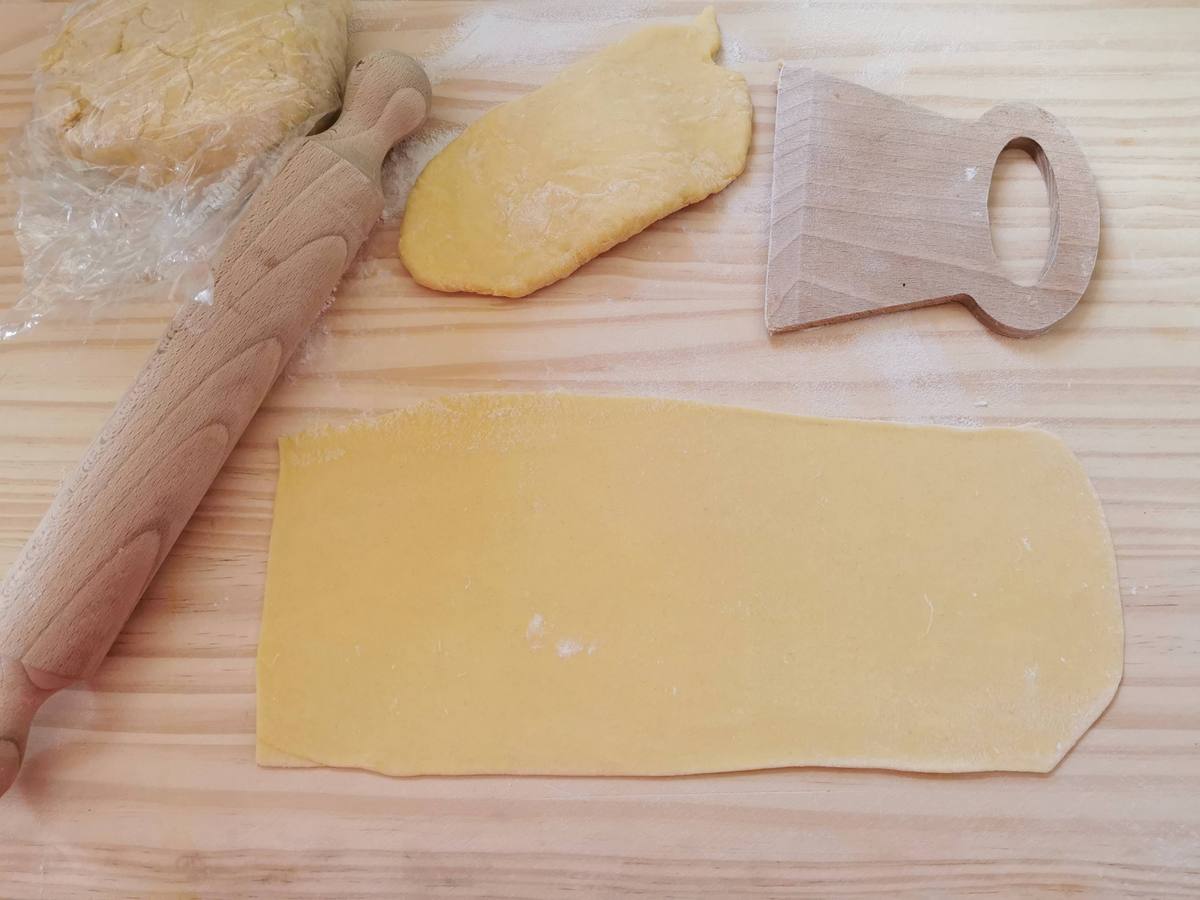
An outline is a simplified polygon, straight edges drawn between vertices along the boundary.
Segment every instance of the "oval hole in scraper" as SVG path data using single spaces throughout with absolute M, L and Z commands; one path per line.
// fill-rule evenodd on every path
M 1042 173 L 1048 166 L 1039 167 L 1036 159 L 1044 153 L 1035 142 L 1019 138 L 1008 144 L 999 154 L 994 168 L 988 195 L 988 212 L 993 250 L 1005 275 L 1018 285 L 1031 286 L 1037 283 L 1046 265 L 1051 232 L 1050 189 Z

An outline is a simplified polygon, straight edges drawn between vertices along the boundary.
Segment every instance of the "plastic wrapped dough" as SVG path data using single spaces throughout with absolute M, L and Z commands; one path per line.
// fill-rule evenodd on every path
M 274 160 L 321 119 L 338 108 L 346 71 L 349 0 L 91 0 L 69 8 L 58 36 L 43 55 L 35 75 L 34 116 L 12 148 L 11 167 L 18 195 L 17 234 L 25 260 L 25 293 L 6 329 L 12 333 L 64 299 L 100 300 L 120 295 L 122 288 L 165 279 L 173 283 L 174 294 L 204 300 L 211 296 L 208 264 L 236 214 Z

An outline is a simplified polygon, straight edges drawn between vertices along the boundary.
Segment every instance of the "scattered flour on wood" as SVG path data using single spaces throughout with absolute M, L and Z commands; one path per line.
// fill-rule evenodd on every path
M 433 85 L 476 69 L 506 66 L 552 65 L 559 68 L 636 30 L 628 27 L 619 31 L 606 28 L 605 23 L 629 23 L 632 17 L 626 10 L 616 11 L 606 10 L 602 18 L 592 18 L 569 11 L 564 15 L 554 4 L 540 5 L 521 10 L 519 15 L 484 8 L 461 17 L 437 45 L 422 55 L 422 63 Z
M 851 80 L 880 92 L 896 92 L 903 83 L 910 69 L 909 63 L 903 55 L 895 53 L 889 53 L 872 58 L 860 67 Z
M 814 333 L 809 337 L 818 353 L 808 353 L 808 367 L 798 380 L 817 382 L 807 395 L 804 413 L 848 418 L 881 417 L 904 421 L 979 426 L 978 405 L 970 395 L 979 389 L 961 371 L 961 362 L 951 354 L 951 347 L 937 332 L 929 333 L 915 314 L 906 317 L 869 319 L 855 323 L 854 332 L 834 331 L 827 336 Z M 798 348 L 782 353 L 794 374 L 802 350 Z M 835 342 L 828 354 L 820 353 L 822 338 Z M 988 391 L 1005 391 L 1002 384 L 990 383 Z
M 748 60 L 748 51 L 744 44 L 735 36 L 728 33 L 727 29 L 722 28 L 722 45 L 717 58 L 718 63 L 725 66 L 735 67 Z

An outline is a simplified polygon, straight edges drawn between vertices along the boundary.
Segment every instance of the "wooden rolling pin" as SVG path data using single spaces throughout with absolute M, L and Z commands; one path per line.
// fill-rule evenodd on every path
M 212 304 L 186 303 L 22 551 L 0 589 L 0 794 L 17 776 L 33 715 L 49 694 L 94 672 L 301 338 L 313 323 L 382 212 L 381 164 L 388 150 L 425 120 L 431 96 L 429 82 L 417 62 L 399 53 L 378 53 L 359 62 L 350 74 L 342 113 L 332 129 L 303 142 L 269 183 L 259 190 L 222 249 Z

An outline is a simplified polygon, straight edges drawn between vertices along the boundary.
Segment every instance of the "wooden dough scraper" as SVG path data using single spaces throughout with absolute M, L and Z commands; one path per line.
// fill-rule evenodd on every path
M 1035 336 L 1058 322 L 1075 307 L 1090 281 L 1099 242 L 1099 205 L 1096 187 L 1084 155 L 1068 131 L 1048 113 L 1033 105 L 1007 103 L 994 107 L 974 122 L 946 118 L 856 85 L 790 64 L 782 69 L 779 82 L 765 311 L 769 331 L 781 332 L 886 312 L 955 301 L 968 306 L 989 328 L 1010 336 Z M 995 163 L 1001 151 L 1010 147 L 1027 150 L 1041 169 L 1050 196 L 1051 236 L 1047 262 L 1035 286 L 1018 286 L 1003 273 L 992 247 L 987 200 Z
M 0 588 L 0 794 L 17 776 L 33 715 L 50 693 L 93 673 L 295 348 L 318 315 L 382 212 L 381 164 L 390 148 L 424 121 L 431 99 L 430 84 L 419 64 L 403 54 L 382 51 L 361 61 L 350 72 L 342 114 L 330 130 L 304 140 L 271 181 L 258 191 L 225 244 L 214 275 L 215 289 L 212 305 L 186 303 L 172 322 L 161 342 L 57 496 Z

